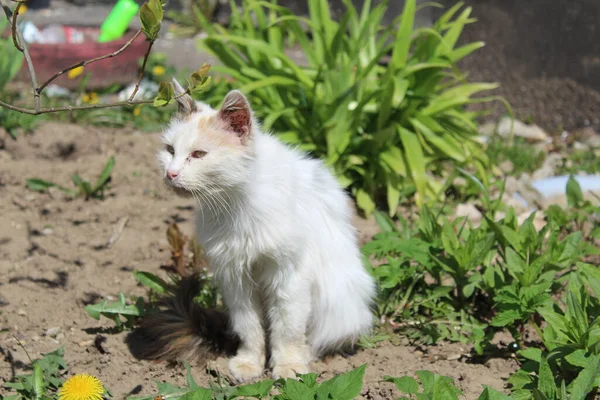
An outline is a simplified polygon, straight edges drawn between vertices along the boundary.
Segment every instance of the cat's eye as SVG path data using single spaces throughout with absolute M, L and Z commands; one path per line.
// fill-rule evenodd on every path
M 200 158 L 204 157 L 207 153 L 207 152 L 201 150 L 197 150 L 191 153 L 192 158 Z
M 167 152 L 168 152 L 172 155 L 174 155 L 174 151 L 175 153 L 173 146 L 169 145 L 168 144 L 165 148 Z

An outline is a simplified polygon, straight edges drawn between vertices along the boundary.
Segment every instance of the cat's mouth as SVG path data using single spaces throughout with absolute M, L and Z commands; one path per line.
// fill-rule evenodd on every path
M 165 182 L 168 187 L 176 194 L 181 197 L 188 198 L 193 197 L 192 192 L 191 192 L 184 187 L 180 185 L 175 182 L 165 179 Z

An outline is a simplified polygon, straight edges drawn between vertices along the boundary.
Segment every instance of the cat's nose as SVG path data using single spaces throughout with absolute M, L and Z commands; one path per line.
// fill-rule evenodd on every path
M 167 177 L 170 181 L 171 180 L 175 179 L 178 175 L 178 174 L 179 173 L 168 170 L 167 173 Z

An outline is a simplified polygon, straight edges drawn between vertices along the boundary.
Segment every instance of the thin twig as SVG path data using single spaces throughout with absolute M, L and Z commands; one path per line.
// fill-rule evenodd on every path
M 143 104 L 152 104 L 155 100 L 140 100 L 131 102 L 127 101 L 118 102 L 112 103 L 88 105 L 84 106 L 71 106 L 47 108 L 32 109 L 15 106 L 4 102 L 0 100 L 0 106 L 16 111 L 27 114 L 34 115 L 38 115 L 48 113 L 60 112 L 65 111 L 73 111 L 93 109 L 97 109 L 113 107 L 124 106 L 131 106 Z
M 34 98 L 34 106 L 36 111 L 40 111 L 40 96 L 36 89 L 38 85 L 34 66 L 30 55 L 20 30 L 18 27 L 17 20 L 19 9 L 24 2 L 19 2 L 15 10 L 14 17 L 10 9 L 4 0 L 0 0 L 0 3 L 8 20 L 11 25 L 11 31 L 13 36 L 13 40 L 16 48 L 23 53 L 30 77 Z
M 33 109 L 15 106 L 0 100 L 0 106 L 15 111 L 32 115 L 38 115 L 48 113 L 85 110 L 92 109 L 98 109 L 123 106 L 128 107 L 138 105 L 151 104 L 155 103 L 153 99 L 148 100 L 124 101 L 112 103 L 98 104 L 82 106 L 70 106 L 46 108 Z M 176 100 L 188 94 L 188 90 L 172 98 L 172 100 Z
M 90 60 L 84 61 L 79 62 L 69 67 L 62 70 L 54 75 L 45 82 L 38 88 L 36 90 L 39 95 L 49 84 L 60 76 L 68 72 L 69 71 L 79 67 L 83 67 L 90 64 L 101 60 L 110 58 L 114 57 L 118 55 L 129 47 L 133 42 L 142 32 L 141 30 L 138 30 L 133 37 L 118 50 L 112 53 L 101 56 Z M 149 46 L 149 50 L 151 48 L 152 42 Z
M 138 80 L 134 89 L 128 100 L 132 102 L 134 98 L 138 91 L 142 81 L 145 71 L 146 64 L 154 42 L 154 40 L 150 41 L 142 63 L 140 74 Z

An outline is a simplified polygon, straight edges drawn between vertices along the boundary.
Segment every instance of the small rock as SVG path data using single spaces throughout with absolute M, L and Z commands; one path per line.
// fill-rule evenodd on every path
M 48 329 L 47 329 L 45 333 L 45 336 L 48 336 L 54 338 L 58 335 L 60 331 L 60 327 L 53 327 Z
M 484 136 L 492 136 L 496 133 L 496 129 L 497 125 L 496 123 L 489 122 L 480 126 L 479 131 L 480 134 Z
M 450 355 L 446 358 L 448 361 L 452 361 L 459 360 L 462 356 L 462 354 L 452 354 L 454 355 Z
M 88 340 L 84 341 L 78 342 L 78 345 L 81 347 L 85 347 L 92 346 L 94 344 L 94 340 Z
M 58 333 L 55 338 L 57 339 L 55 340 L 59 340 L 59 341 L 64 339 L 65 337 L 64 333 Z
M 47 191 L 50 197 L 54 200 L 62 201 L 68 198 L 65 192 L 55 187 L 51 187 L 47 189 Z
M 529 141 L 536 142 L 545 142 L 550 140 L 549 135 L 545 131 L 535 124 L 531 125 L 527 125 L 520 121 L 514 120 L 513 132 L 515 137 L 521 137 Z M 505 117 L 500 120 L 497 129 L 497 134 L 503 137 L 509 137 L 511 132 L 511 120 L 509 117 Z
M 532 174 L 532 180 L 537 180 L 554 176 L 556 171 L 562 163 L 562 156 L 557 153 L 550 153 L 546 158 L 542 166 Z
M 43 235 L 48 236 L 52 234 L 53 233 L 53 229 L 49 227 L 45 227 L 41 232 Z
M 35 335 L 30 339 L 35 342 L 36 342 L 40 340 L 41 339 L 40 336 L 36 335 Z
M 30 202 L 35 200 L 38 197 L 32 194 L 29 194 L 24 197 L 26 201 L 30 201 Z
M 577 151 L 585 151 L 589 150 L 589 146 L 588 145 L 578 141 L 575 141 L 573 144 L 573 149 Z
M 499 165 L 500 170 L 501 170 L 505 173 L 511 173 L 514 169 L 514 165 L 510 160 L 506 160 Z
M 472 223 L 476 223 L 480 221 L 482 217 L 481 214 L 473 204 L 468 203 L 466 204 L 460 204 L 456 207 L 456 211 L 455 213 L 456 217 L 467 217 Z
M 27 312 L 25 310 L 21 309 L 20 308 L 17 312 L 18 315 L 23 316 L 27 316 Z

